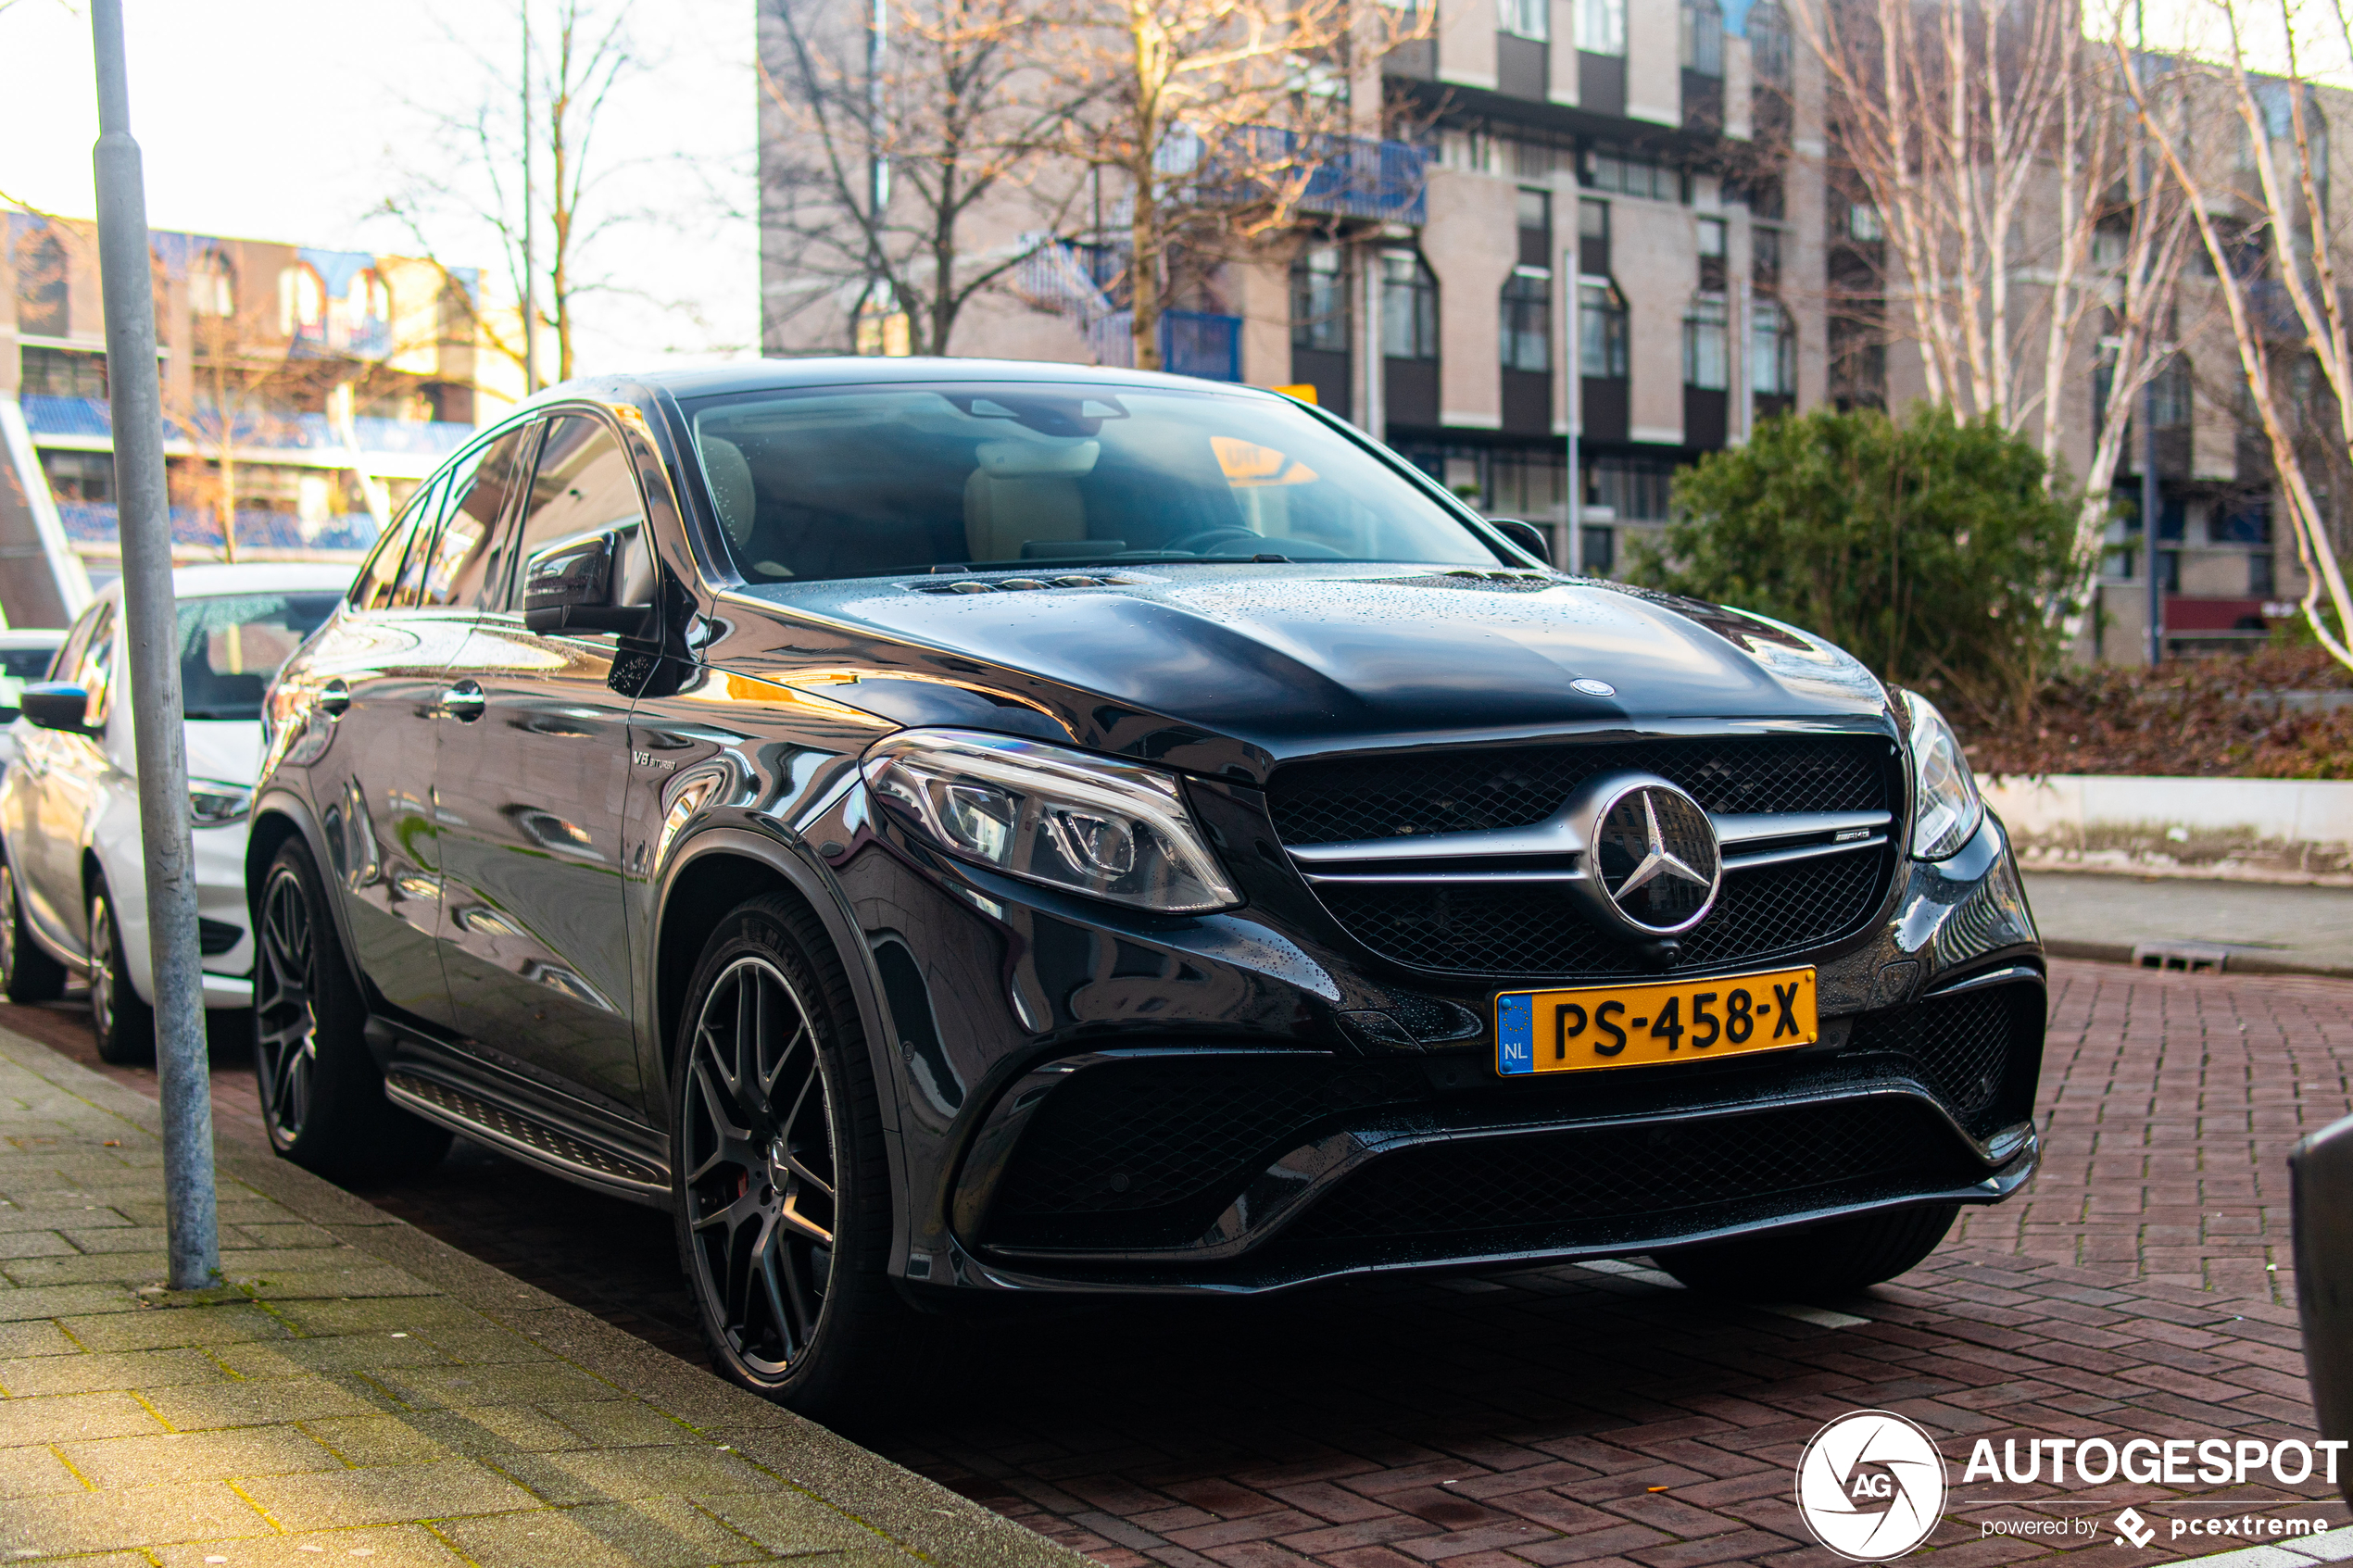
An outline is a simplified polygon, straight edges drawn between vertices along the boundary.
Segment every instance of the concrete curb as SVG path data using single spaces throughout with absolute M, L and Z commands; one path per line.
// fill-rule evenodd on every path
M 1091 1561 L 826 1429 L 615 1329 L 595 1316 L 449 1246 L 295 1165 L 229 1134 L 216 1137 L 220 1173 L 254 1188 L 368 1256 L 399 1270 L 602 1381 L 625 1391 L 857 1519 L 926 1561 L 984 1568 L 1078 1568 Z M 74 1098 L 151 1135 L 160 1135 L 159 1106 L 16 1032 L 0 1029 L 0 1055 Z
M 2298 962 L 2272 958 L 2246 950 L 2231 950 L 2221 963 L 2222 972 L 2245 974 L 2305 975 L 2334 978 L 2353 978 L 2353 967 Z M 2135 945 L 2128 943 L 2108 943 L 2045 937 L 2045 948 L 2051 957 L 2135 966 Z

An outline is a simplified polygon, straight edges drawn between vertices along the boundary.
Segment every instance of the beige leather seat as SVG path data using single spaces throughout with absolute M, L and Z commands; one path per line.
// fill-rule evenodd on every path
M 964 486 L 963 502 L 968 558 L 975 560 L 1019 560 L 1026 543 L 1076 543 L 1089 537 L 1079 478 L 1091 470 L 1100 453 L 1100 444 L 1090 441 L 1056 445 L 1011 440 L 981 443 L 976 450 L 977 465 Z

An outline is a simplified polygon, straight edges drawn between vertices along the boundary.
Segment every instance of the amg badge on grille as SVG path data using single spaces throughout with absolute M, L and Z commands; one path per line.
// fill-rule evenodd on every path
M 1712 908 L 1721 882 L 1722 863 L 1717 834 L 1706 812 L 1683 790 L 1653 775 L 1622 774 L 1598 781 L 1582 793 L 1589 858 L 1588 878 L 1578 884 L 1591 909 L 1621 935 L 1644 939 L 1677 935 L 1696 927 Z

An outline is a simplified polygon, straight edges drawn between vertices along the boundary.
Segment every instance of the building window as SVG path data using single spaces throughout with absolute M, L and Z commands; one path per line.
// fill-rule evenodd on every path
M 1752 390 L 1760 396 L 1793 396 L 1795 393 L 1795 337 L 1788 314 L 1773 299 L 1758 298 L 1754 301 L 1751 325 L 1750 378 Z
M 1625 54 L 1625 0 L 1575 0 L 1577 23 L 1577 46 L 1582 52 L 1620 56 Z
M 104 504 L 113 501 L 113 473 L 111 455 L 105 453 L 90 453 L 43 449 L 39 457 L 54 499 L 66 504 Z
M 1680 170 L 1647 157 L 1631 155 L 1617 148 L 1596 147 L 1591 155 L 1589 186 L 1597 190 L 1663 201 L 1681 201 L 1685 196 Z
M 1785 12 L 1777 0 L 1759 0 L 1748 12 L 1746 30 L 1755 81 L 1783 89 L 1789 83 L 1792 56 L 1792 36 Z
M 1409 251 L 1389 251 L 1382 254 L 1382 335 L 1386 358 L 1413 360 L 1433 360 L 1439 357 L 1437 282 L 1420 254 Z
M 317 271 L 305 263 L 282 270 L 279 280 L 280 317 L 280 334 L 289 338 L 320 336 L 323 330 L 326 296 L 323 284 Z
M 1501 295 L 1501 363 L 1505 370 L 1542 372 L 1550 370 L 1551 310 L 1551 275 L 1544 270 L 1523 266 L 1505 281 Z
M 1626 380 L 1629 373 L 1628 309 L 1622 294 L 1612 282 L 1602 280 L 1583 282 L 1579 290 L 1580 376 L 1593 379 Z
M 227 258 L 216 251 L 206 251 L 191 267 L 188 279 L 190 309 L 198 318 L 228 320 L 236 314 L 236 295 L 233 271 Z
M 1717 0 L 1681 0 L 1681 61 L 1683 68 L 1708 78 L 1723 76 L 1723 16 Z
M 1546 41 L 1549 36 L 1549 17 L 1550 0 L 1498 0 L 1498 31 L 1535 41 Z
M 1613 527 L 1604 525 L 1593 525 L 1581 528 L 1581 569 L 1587 576 L 1606 577 L 1614 571 L 1616 533 Z
M 1616 520 L 1664 521 L 1668 517 L 1673 467 L 1662 461 L 1636 458 L 1603 458 L 1593 460 L 1588 468 L 1586 504 L 1608 508 Z
M 1702 218 L 1697 220 L 1697 235 L 1698 254 L 1703 258 L 1723 259 L 1728 255 L 1727 224 L 1722 219 Z
M 2267 551 L 2249 555 L 2247 558 L 2248 573 L 2248 593 L 2250 596 L 2269 597 L 2276 592 L 2274 556 Z
M 1485 509 L 1491 514 L 1538 521 L 1566 518 L 1566 455 L 1560 451 L 1524 453 L 1497 451 L 1489 458 Z
M 1683 324 L 1684 384 L 1704 390 L 1726 390 L 1729 386 L 1729 316 L 1726 299 L 1718 295 L 1697 295 L 1690 303 Z
M 1779 282 L 1781 270 L 1782 237 L 1780 230 L 1758 226 L 1751 230 L 1752 280 L 1760 286 L 1771 286 Z
M 1845 229 L 1847 238 L 1861 244 L 1876 244 L 1884 240 L 1884 231 L 1881 217 L 1874 207 L 1865 201 L 1853 201 L 1847 207 Z
M 69 333 L 69 263 L 66 249 L 54 233 L 41 228 L 27 232 L 16 245 L 15 258 L 19 332 L 24 335 L 60 338 Z
M 30 347 L 20 350 L 20 393 L 25 395 L 103 399 L 108 396 L 106 357 L 102 354 Z
M 2174 355 L 2149 382 L 2151 422 L 2159 430 L 2187 426 L 2192 422 L 2192 370 L 2185 356 Z
M 1291 274 L 1291 308 L 1292 344 L 1295 348 L 1340 353 L 1348 350 L 1348 319 L 1343 256 L 1339 246 L 1311 247 L 1295 262 Z
M 375 269 L 364 269 L 358 275 L 351 298 L 357 315 L 362 321 L 388 326 L 392 316 L 392 302 L 388 283 Z

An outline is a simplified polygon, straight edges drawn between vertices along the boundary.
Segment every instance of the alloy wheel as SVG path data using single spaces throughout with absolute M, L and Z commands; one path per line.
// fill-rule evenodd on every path
M 89 988 L 93 1027 L 101 1042 L 110 1037 L 114 1027 L 115 994 L 118 979 L 114 965 L 115 943 L 110 902 L 103 892 L 93 900 L 89 922 L 90 963 Z
M 262 905 L 255 992 L 258 1065 L 262 1109 L 272 1138 L 283 1147 L 297 1138 L 308 1122 L 318 1051 L 318 1029 L 309 989 L 314 941 L 313 914 L 299 877 L 282 868 L 266 887 Z
M 682 1148 L 686 1212 L 698 1287 L 730 1349 L 754 1375 L 774 1378 L 808 1348 L 817 1331 L 833 1265 L 838 1183 L 831 1089 L 808 1007 L 783 972 L 762 956 L 748 955 L 730 964 L 711 985 L 692 1031 L 686 1081 Z

